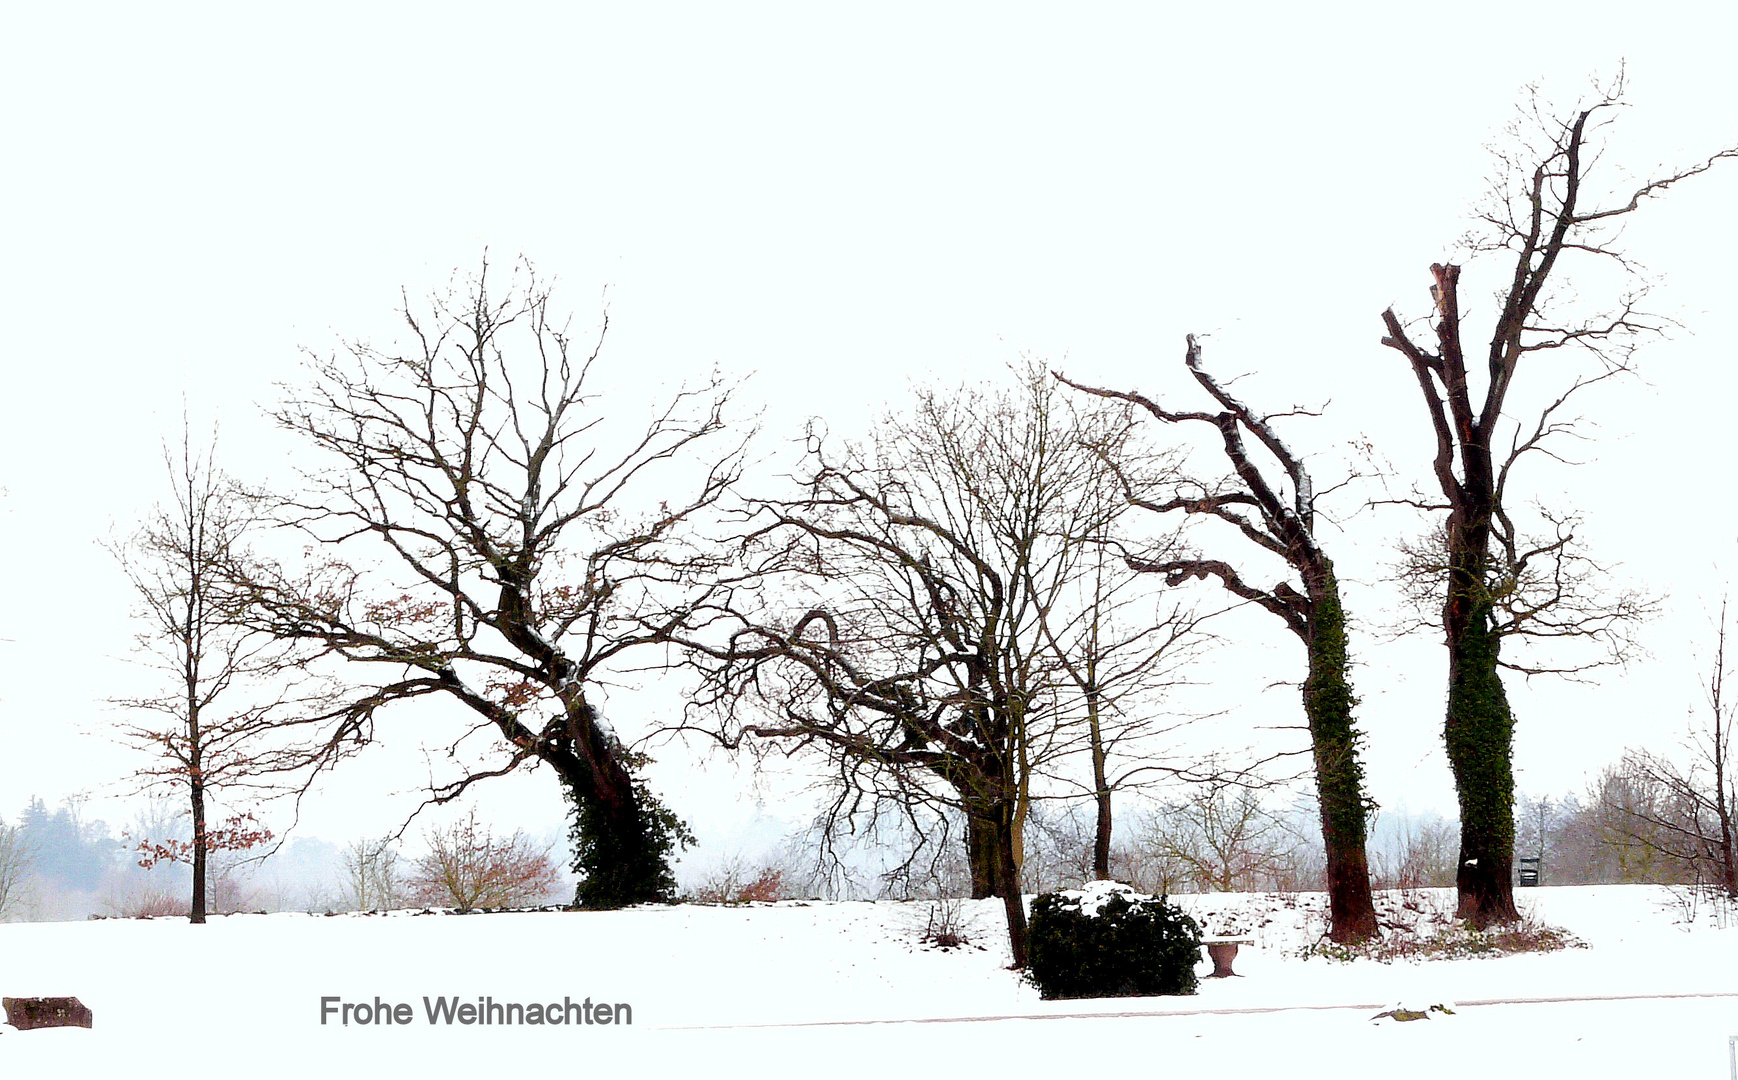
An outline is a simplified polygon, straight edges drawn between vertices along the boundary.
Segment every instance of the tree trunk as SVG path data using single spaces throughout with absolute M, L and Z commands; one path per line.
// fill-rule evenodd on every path
M 548 752 L 545 757 L 560 773 L 575 810 L 576 869 L 583 876 L 576 890 L 574 906 L 592 909 L 613 909 L 641 903 L 669 902 L 676 886 L 667 860 L 670 849 L 682 834 L 681 826 L 662 806 L 650 805 L 627 767 L 620 744 L 600 726 L 590 704 L 580 703 L 570 709 L 571 753 Z
M 1725 609 L 1723 604 L 1715 674 L 1712 686 L 1711 704 L 1713 713 L 1711 751 L 1714 780 L 1714 802 L 1719 831 L 1719 868 L 1722 888 L 1728 898 L 1738 899 L 1738 844 L 1734 843 L 1733 800 L 1729 797 L 1727 771 L 1730 736 L 1722 699 L 1725 668 L 1724 648 L 1725 640 Z
M 186 765 L 192 834 L 191 865 L 193 879 L 189 911 L 189 924 L 205 924 L 207 914 L 208 844 L 203 766 L 204 748 L 200 687 L 203 638 L 207 623 L 202 616 L 205 593 L 203 572 L 204 544 L 195 522 L 188 522 L 188 543 L 184 548 L 190 585 L 177 629 L 177 644 L 181 653 L 183 702 L 185 707 L 187 747 Z M 190 513 L 195 501 L 190 498 L 188 505 Z
M 967 844 L 973 900 L 1006 895 L 1009 890 L 1005 882 L 1014 881 L 1013 891 L 1017 894 L 1019 867 L 1014 842 L 1014 826 L 1015 808 L 1012 800 L 984 803 L 967 811 Z
M 204 785 L 196 763 L 193 767 L 193 774 L 190 778 L 190 806 L 192 822 L 192 848 L 191 861 L 193 877 L 189 921 L 194 924 L 206 923 L 207 909 L 208 846 Z
M 1028 926 L 1024 901 L 1013 862 L 1011 857 L 1002 863 L 1005 872 L 1001 890 L 1009 936 L 1011 952 L 1011 968 L 1024 969 L 1027 965 Z
M 1330 940 L 1344 944 L 1356 943 L 1379 934 L 1370 886 L 1366 849 L 1368 805 L 1363 790 L 1363 771 L 1358 756 L 1353 710 L 1356 703 L 1348 679 L 1345 619 L 1331 565 L 1325 563 L 1321 573 L 1311 575 L 1308 649 L 1309 671 L 1303 694 L 1312 744 L 1326 863 L 1330 916 Z
M 187 728 L 188 742 L 187 775 L 189 789 L 192 836 L 191 864 L 193 876 L 189 918 L 190 924 L 205 924 L 207 915 L 208 843 L 203 766 L 203 745 L 200 703 L 197 696 L 198 676 L 196 668 L 189 668 L 187 688 Z M 188 626 L 186 642 L 195 643 L 193 627 Z M 189 655 L 196 655 L 190 647 Z
M 1738 842 L 1735 843 L 1732 805 L 1726 794 L 1723 777 L 1717 777 L 1716 793 L 1720 840 L 1719 845 L 1721 884 L 1727 898 L 1738 900 Z
M 675 882 L 669 859 L 671 849 L 688 838 L 684 825 L 634 781 L 625 749 L 586 697 L 582 675 L 573 663 L 550 646 L 536 630 L 527 599 L 531 572 L 518 567 L 498 568 L 503 576 L 499 603 L 499 630 L 515 648 L 539 660 L 565 711 L 565 737 L 535 743 L 537 755 L 556 769 L 574 809 L 575 869 L 581 876 L 573 904 L 578 908 L 613 909 L 641 903 L 668 902 L 674 898 Z M 497 711 L 492 718 L 511 740 L 519 722 L 515 713 Z
M 1461 822 L 1460 862 L 1456 878 L 1459 900 L 1456 915 L 1479 929 L 1518 921 L 1512 878 L 1514 833 L 1512 752 L 1513 720 L 1497 666 L 1501 640 L 1493 628 L 1491 603 L 1463 595 L 1450 597 L 1450 612 L 1463 603 L 1465 619 L 1448 618 L 1450 666 L 1445 741 L 1456 786 Z
M 1014 968 L 1024 968 L 1026 964 L 1027 940 L 1027 921 L 1013 841 L 1014 832 L 1015 800 L 1011 798 L 981 803 L 967 808 L 967 848 L 972 877 L 972 898 L 977 899 L 998 897 L 1003 900 Z
M 967 857 L 971 881 L 971 899 L 983 899 L 996 895 L 997 883 L 1000 879 L 998 863 L 999 846 L 994 817 L 981 818 L 968 812 L 966 822 Z
M 1096 820 L 1093 857 L 1093 872 L 1096 880 L 1110 880 L 1110 860 L 1113 822 L 1112 811 L 1112 796 L 1106 772 L 1106 752 L 1104 747 L 1096 692 L 1088 695 L 1089 738 L 1096 810 Z

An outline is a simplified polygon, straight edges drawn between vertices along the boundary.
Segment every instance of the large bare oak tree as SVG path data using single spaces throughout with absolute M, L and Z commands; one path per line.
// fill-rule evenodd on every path
M 284 504 L 285 520 L 310 534 L 327 556 L 296 572 L 257 569 L 249 575 L 260 625 L 278 636 L 386 675 L 349 698 L 346 713 L 359 723 L 392 703 L 431 696 L 457 703 L 497 738 L 495 756 L 432 788 L 428 801 L 450 802 L 480 781 L 535 764 L 551 769 L 572 804 L 579 905 L 609 907 L 670 898 L 675 886 L 668 857 L 687 831 L 637 777 L 638 756 L 600 711 L 602 687 L 629 666 L 667 668 L 671 643 L 713 616 L 712 602 L 729 583 L 693 528 L 737 478 L 743 444 L 727 440 L 726 390 L 719 381 L 677 393 L 646 422 L 624 419 L 625 406 L 601 398 L 592 385 L 603 333 L 588 347 L 578 346 L 528 264 L 504 288 L 485 270 L 422 310 L 404 307 L 404 345 L 387 350 L 356 343 L 312 365 L 312 385 L 296 390 L 275 416 L 325 464 L 307 473 L 308 492 Z

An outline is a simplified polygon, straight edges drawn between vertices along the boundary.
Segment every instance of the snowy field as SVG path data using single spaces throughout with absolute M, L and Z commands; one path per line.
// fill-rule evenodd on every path
M 930 903 L 787 903 L 741 907 L 683 906 L 604 913 L 541 912 L 460 916 L 229 916 L 197 928 L 175 919 L 0 925 L 0 995 L 76 995 L 94 1010 L 95 1028 L 18 1032 L 0 1025 L 0 1076 L 357 1076 L 378 1065 L 436 1066 L 436 1075 L 925 1077 L 935 1075 L 1059 1076 L 1104 1071 L 1156 1076 L 1729 1077 L 1729 1038 L 1738 1034 L 1738 932 L 1703 913 L 1692 925 L 1668 890 L 1644 885 L 1523 890 L 1524 908 L 1583 939 L 1589 947 L 1546 954 L 1420 962 L 1344 962 L 1298 956 L 1316 931 L 1303 903 L 1256 897 L 1182 897 L 1180 903 L 1220 920 L 1237 910 L 1257 944 L 1237 956 L 1238 979 L 1205 980 L 1195 996 L 1049 1003 L 1008 970 L 997 901 L 963 902 L 957 916 L 973 943 L 946 951 L 919 941 L 933 911 Z M 578 1003 L 576 1025 L 430 1023 L 425 997 L 453 1003 Z M 344 1004 L 372 1006 L 377 998 L 409 1023 L 339 1023 Z M 1371 1020 L 1394 1004 L 1455 1008 L 1426 1021 Z M 623 1003 L 631 1023 L 598 1023 Z

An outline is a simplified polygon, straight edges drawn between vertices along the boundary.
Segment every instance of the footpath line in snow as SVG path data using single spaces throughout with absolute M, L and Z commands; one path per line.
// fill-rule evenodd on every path
M 944 1017 L 807 1021 L 781 1023 L 658 1026 L 657 1031 L 741 1030 L 884 1025 L 943 1024 L 1022 1020 L 1100 1019 L 1109 1018 L 1158 1018 L 1192 1016 L 1265 1014 L 1298 1011 L 1382 1010 L 1393 1005 L 1389 1003 L 1311 1004 L 1166 1010 L 981 1015 Z M 1671 993 L 1519 997 L 1455 1000 L 1457 1007 L 1692 999 L 1738 998 L 1738 992 L 1683 992 Z

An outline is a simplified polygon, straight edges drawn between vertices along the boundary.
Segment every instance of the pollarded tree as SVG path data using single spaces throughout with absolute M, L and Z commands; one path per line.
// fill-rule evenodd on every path
M 1130 501 L 1153 512 L 1203 516 L 1234 526 L 1247 545 L 1281 559 L 1292 577 L 1264 588 L 1222 558 L 1130 555 L 1128 565 L 1139 571 L 1163 575 L 1170 586 L 1196 578 L 1216 580 L 1225 590 L 1276 615 L 1305 647 L 1308 666 L 1302 697 L 1310 735 L 1326 860 L 1332 940 L 1348 943 L 1368 938 L 1379 932 L 1370 887 L 1366 847 L 1368 807 L 1353 711 L 1356 701 L 1349 682 L 1346 621 L 1334 566 L 1318 536 L 1315 486 L 1303 458 L 1281 440 L 1269 417 L 1253 412 L 1203 368 L 1199 344 L 1192 335 L 1187 340 L 1185 366 L 1218 407 L 1218 411 L 1172 411 L 1139 394 L 1085 386 L 1063 378 L 1064 383 L 1094 395 L 1134 403 L 1165 424 L 1199 423 L 1213 428 L 1232 475 L 1214 484 L 1192 481 L 1165 497 L 1151 498 L 1130 489 Z
M 1384 345 L 1403 355 L 1421 392 L 1434 443 L 1435 493 L 1412 504 L 1444 514 L 1438 550 L 1431 560 L 1449 661 L 1445 741 L 1456 784 L 1462 827 L 1458 914 L 1479 927 L 1514 921 L 1512 716 L 1501 672 L 1518 664 L 1503 655 L 1505 639 L 1520 636 L 1621 642 L 1624 626 L 1647 607 L 1630 596 L 1602 597 L 1591 585 L 1589 562 L 1576 551 L 1572 517 L 1547 515 L 1540 529 L 1521 521 L 1513 484 L 1517 463 L 1553 454 L 1550 445 L 1576 427 L 1564 406 L 1584 389 L 1627 369 L 1637 337 L 1661 329 L 1629 295 L 1602 309 L 1581 311 L 1560 287 L 1566 260 L 1597 260 L 1626 272 L 1631 268 L 1616 245 L 1620 225 L 1645 202 L 1738 151 L 1725 150 L 1697 165 L 1629 188 L 1591 188 L 1603 141 L 1600 130 L 1616 116 L 1622 80 L 1592 101 L 1555 118 L 1530 99 L 1514 134 L 1519 149 L 1503 154 L 1472 253 L 1513 260 L 1499 296 L 1482 363 L 1469 363 L 1458 264 L 1432 264 L 1430 343 L 1415 335 L 1390 308 L 1383 313 Z M 1558 372 L 1574 352 L 1587 360 L 1580 372 L 1555 375 L 1561 388 L 1523 419 L 1511 394 L 1522 366 L 1537 353 L 1554 357 Z
M 631 664 L 667 667 L 671 643 L 706 622 L 727 582 L 693 528 L 737 478 L 742 444 L 723 445 L 728 392 L 719 381 L 679 393 L 644 425 L 611 426 L 620 411 L 604 408 L 590 381 L 604 336 L 580 349 L 528 264 L 500 290 L 486 265 L 482 272 L 422 311 L 403 309 L 407 346 L 382 350 L 358 343 L 312 365 L 312 383 L 274 413 L 279 424 L 302 437 L 326 466 L 306 473 L 307 493 L 286 501 L 281 513 L 331 554 L 302 572 L 244 567 L 258 625 L 285 640 L 387 676 L 348 697 L 340 712 L 360 728 L 391 703 L 430 696 L 460 704 L 498 737 L 496 756 L 431 789 L 426 804 L 454 800 L 480 781 L 537 763 L 553 771 L 572 807 L 579 905 L 604 908 L 672 898 L 675 886 L 668 856 L 689 834 L 635 774 L 641 761 L 599 710 L 602 683 Z

